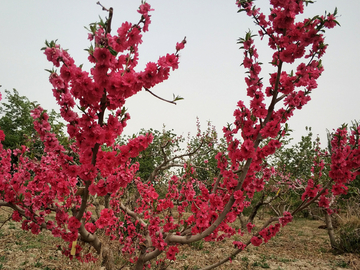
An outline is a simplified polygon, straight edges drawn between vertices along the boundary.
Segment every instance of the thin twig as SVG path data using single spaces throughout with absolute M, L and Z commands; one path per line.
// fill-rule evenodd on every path
M 172 104 L 176 105 L 176 102 L 167 100 L 158 96 L 148 89 L 149 88 L 144 87 L 144 89 L 152 95 L 161 100 Z
M 12 216 L 10 216 L 5 220 L 0 222 L 0 223 L 4 223 L 0 226 L 0 229 L 10 220 L 12 219 Z
M 109 12 L 109 17 L 106 22 L 106 30 L 105 34 L 107 34 L 111 32 L 111 24 L 113 13 L 113 8 L 111 7 L 108 9 L 103 6 L 100 2 L 99 0 L 96 4 L 100 5 L 103 8 L 101 9 Z
M 100 2 L 99 0 L 96 4 L 101 6 L 103 10 L 110 11 L 104 7 Z

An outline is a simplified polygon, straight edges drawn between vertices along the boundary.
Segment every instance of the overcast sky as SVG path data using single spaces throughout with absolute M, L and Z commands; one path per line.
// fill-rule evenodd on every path
M 125 132 L 127 134 L 135 133 L 142 128 L 152 128 L 161 130 L 163 125 L 179 134 L 195 133 L 196 116 L 200 118 L 204 130 L 209 119 L 220 133 L 222 127 L 233 121 L 233 114 L 237 101 L 241 99 L 247 101 L 244 79 L 245 71 L 240 65 L 243 56 L 236 39 L 243 36 L 248 29 L 258 31 L 251 19 L 244 13 L 238 13 L 234 0 L 148 0 L 154 10 L 149 32 L 145 33 L 140 50 L 139 71 L 143 68 L 148 61 L 156 61 L 159 56 L 174 52 L 176 43 L 187 37 L 186 47 L 181 53 L 179 69 L 171 73 L 170 79 L 152 89 L 155 93 L 164 98 L 171 99 L 173 94 L 185 97 L 176 106 L 160 101 L 144 91 L 130 98 L 126 104 L 131 117 Z M 93 1 L 77 1 L 14 0 L 0 2 L 0 34 L 1 38 L 0 49 L 0 91 L 15 88 L 32 101 L 37 101 L 46 109 L 58 110 L 45 69 L 53 68 L 40 49 L 44 45 L 44 41 L 57 39 L 61 46 L 68 49 L 77 64 L 84 64 L 84 69 L 90 69 L 84 49 L 88 47 L 87 32 L 83 27 L 98 20 L 99 15 L 104 18 L 107 14 Z M 338 8 L 338 20 L 342 26 L 326 31 L 326 43 L 330 45 L 323 59 L 325 71 L 318 82 L 319 86 L 312 95 L 312 100 L 302 110 L 297 111 L 289 123 L 296 141 L 306 134 L 305 126 L 312 127 L 314 134 L 319 134 L 322 143 L 326 145 L 326 129 L 333 130 L 343 123 L 348 123 L 355 119 L 360 120 L 359 106 L 360 94 L 358 81 L 360 53 L 359 19 L 360 1 L 328 0 L 318 0 L 315 4 L 309 5 L 305 10 L 304 16 L 311 17 Z M 104 0 L 100 2 L 105 6 L 114 8 L 112 27 L 114 32 L 125 21 L 136 23 L 140 17 L 136 11 L 141 1 L 131 0 Z M 256 39 L 261 61 L 265 86 L 268 81 L 268 74 L 275 69 L 267 64 L 271 59 L 272 52 L 267 49 L 267 42 Z M 269 1 L 259 0 L 254 3 L 267 14 Z M 296 69 L 296 66 L 285 65 L 286 70 Z

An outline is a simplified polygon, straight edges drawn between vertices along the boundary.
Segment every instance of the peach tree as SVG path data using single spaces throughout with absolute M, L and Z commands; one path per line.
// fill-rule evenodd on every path
M 272 217 L 256 230 L 251 222 L 246 225 L 250 235 L 243 237 L 243 232 L 230 226 L 251 202 L 255 193 L 262 191 L 271 174 L 264 160 L 280 148 L 285 125 L 295 111 L 303 108 L 310 100 L 310 95 L 317 87 L 317 80 L 324 70 L 321 61 L 327 47 L 324 41 L 324 30 L 336 26 L 336 12 L 297 21 L 296 16 L 302 13 L 309 0 L 270 0 L 272 8 L 267 16 L 252 4 L 252 0 L 237 0 L 236 6 L 252 18 L 259 29 L 259 35 L 273 51 L 270 62 L 275 71 L 271 73 L 266 87 L 260 75 L 261 67 L 258 52 L 254 44 L 254 35 L 250 32 L 238 40 L 244 55 L 242 64 L 247 71 L 245 79 L 250 105 L 240 100 L 234 113 L 234 122 L 223 129 L 226 150 L 216 153 L 218 176 L 212 179 L 210 187 L 196 178 L 196 168 L 189 163 L 185 164 L 184 174 L 171 176 L 167 181 L 167 195 L 160 198 L 151 182 L 143 181 L 136 176 L 139 164 L 130 161 L 149 146 L 153 138 L 152 134 L 139 135 L 122 145 L 115 144 L 116 138 L 121 135 L 130 118 L 124 107 L 126 99 L 142 90 L 155 94 L 149 89 L 169 78 L 170 70 L 178 69 L 179 51 L 184 48 L 185 40 L 176 44 L 175 52 L 161 57 L 155 62 L 149 62 L 143 71 L 135 71 L 138 60 L 138 46 L 150 23 L 150 5 L 143 1 L 138 10 L 142 18 L 136 24 L 124 22 L 115 34 L 111 34 L 112 7 L 108 11 L 108 19 L 95 24 L 91 24 L 89 38 L 93 43 L 88 50 L 88 61 L 94 65 L 89 72 L 76 65 L 72 57 L 54 41 L 47 42 L 44 51 L 47 58 L 58 70 L 50 70 L 50 82 L 63 119 L 67 124 L 67 132 L 71 143 L 70 150 L 64 148 L 51 131 L 47 113 L 40 107 L 33 109 L 34 126 L 44 144 L 44 153 L 40 159 L 29 159 L 26 146 L 12 152 L 19 157 L 17 164 L 10 164 L 11 152 L 0 146 L 0 206 L 14 209 L 12 219 L 22 223 L 22 228 L 38 235 L 43 230 L 49 230 L 53 236 L 62 238 L 66 244 L 63 248 L 64 255 L 86 262 L 95 260 L 92 252 L 85 252 L 84 245 L 90 245 L 100 257 L 107 269 L 114 269 L 114 251 L 120 253 L 136 270 L 151 267 L 150 260 L 156 260 L 159 267 L 176 258 L 180 245 L 189 244 L 203 239 L 207 241 L 218 241 L 239 234 L 242 241 L 234 241 L 234 252 L 216 264 L 203 269 L 211 269 L 231 259 L 251 244 L 257 246 L 267 242 L 284 226 L 293 220 L 293 215 L 317 201 L 325 208 L 329 207 L 329 198 L 346 192 L 346 184 L 355 178 L 360 165 L 359 152 L 359 127 L 350 133 L 345 129 L 338 129 L 333 137 L 329 181 L 324 184 L 317 184 L 316 180 L 322 170 L 321 156 L 315 164 L 313 172 L 302 195 L 303 203 L 291 213 L 286 211 L 280 216 Z M 134 184 L 140 197 L 129 205 L 123 197 L 130 183 Z M 91 211 L 101 197 L 108 197 L 107 203 L 96 211 Z M 118 248 L 112 248 L 107 239 L 114 240 Z M 298 63 L 293 70 L 284 68 Z M 4 140 L 5 135 L 1 130 L 0 141 Z

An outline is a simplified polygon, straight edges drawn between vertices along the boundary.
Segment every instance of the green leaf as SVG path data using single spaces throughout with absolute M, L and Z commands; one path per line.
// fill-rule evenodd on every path
M 180 96 L 176 96 L 176 98 L 174 94 L 173 95 L 173 102 L 181 100 L 185 99 L 184 98 Z
M 114 56 L 117 56 L 118 52 L 113 49 L 110 47 L 109 48 L 110 53 Z

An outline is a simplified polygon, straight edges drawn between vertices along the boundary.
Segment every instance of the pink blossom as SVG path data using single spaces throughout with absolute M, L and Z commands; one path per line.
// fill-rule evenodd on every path
M 85 225 L 85 229 L 91 233 L 94 233 L 96 230 L 96 226 L 92 223 L 86 223 Z
M 324 24 L 324 26 L 330 29 L 336 26 L 335 16 L 333 14 L 329 14 L 331 15 L 328 15 Z
M 14 211 L 12 215 L 12 219 L 17 222 L 19 222 L 23 219 L 22 218 L 19 213 L 18 211 Z
M 254 236 L 251 238 L 251 243 L 255 246 L 260 246 L 262 242 L 262 239 L 260 237 Z
M 170 246 L 166 253 L 166 255 L 167 259 L 171 260 L 175 260 L 176 259 L 175 255 L 179 252 L 179 249 L 175 246 Z
M 249 222 L 247 225 L 247 229 L 250 234 L 252 230 L 255 226 L 255 225 Z
M 243 243 L 239 241 L 233 241 L 234 246 L 239 249 L 242 250 L 244 250 L 246 247 L 247 246 Z
M 77 231 L 78 227 L 79 229 L 81 225 L 81 223 L 77 218 L 73 216 L 72 218 L 71 216 L 68 222 L 68 226 L 69 230 L 73 231 Z
M 285 211 L 283 214 L 283 217 L 279 218 L 279 221 L 283 228 L 287 223 L 288 223 L 292 221 L 293 218 L 290 212 Z

